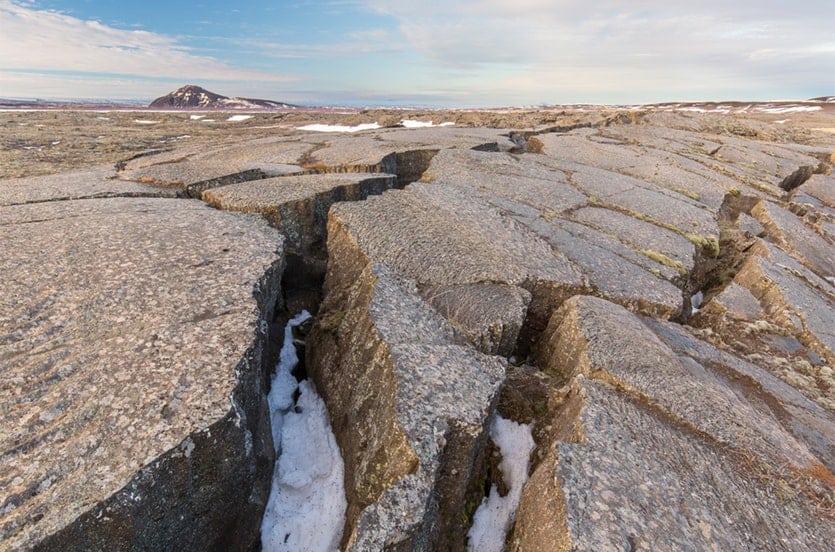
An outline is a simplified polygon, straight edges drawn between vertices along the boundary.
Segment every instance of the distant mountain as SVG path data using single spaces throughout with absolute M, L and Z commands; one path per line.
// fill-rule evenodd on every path
M 193 109 L 226 110 L 267 109 L 292 109 L 298 107 L 291 104 L 267 100 L 233 97 L 228 97 L 214 93 L 195 85 L 186 85 L 173 92 L 156 99 L 148 106 L 152 109 Z

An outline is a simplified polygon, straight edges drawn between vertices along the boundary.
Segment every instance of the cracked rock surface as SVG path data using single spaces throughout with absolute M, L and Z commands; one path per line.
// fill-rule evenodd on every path
M 531 425 L 536 447 L 507 550 L 823 550 L 833 539 L 835 428 L 835 204 L 831 171 L 835 140 L 742 117 L 655 112 L 559 115 L 528 129 L 465 128 L 382 128 L 352 135 L 322 135 L 284 127 L 279 135 L 144 152 L 117 165 L 0 182 L 0 365 L 0 549 L 220 548 L 247 551 L 256 538 L 273 462 L 264 386 L 277 343 L 268 339 L 286 304 L 304 304 L 317 316 L 305 344 L 305 367 L 326 402 L 344 461 L 348 509 L 341 547 L 352 550 L 463 550 L 473 513 L 492 484 L 504 490 L 487 429 L 495 412 Z
M 0 445 L 2 496 L 0 531 L 4 548 L 27 548 L 38 542 L 43 549 L 185 546 L 245 545 L 252 540 L 244 517 L 257 514 L 267 491 L 260 479 L 271 448 L 263 401 L 259 400 L 260 371 L 266 358 L 266 322 L 272 316 L 282 264 L 280 237 L 263 221 L 215 211 L 196 201 L 148 198 L 113 198 L 50 202 L 0 207 L 0 237 L 5 249 L 0 264 L 3 292 L 0 296 L 0 357 L 3 367 Z

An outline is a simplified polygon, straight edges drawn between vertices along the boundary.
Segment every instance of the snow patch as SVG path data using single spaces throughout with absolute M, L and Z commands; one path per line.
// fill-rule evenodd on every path
M 376 122 L 372 123 L 367 123 L 354 126 L 338 125 L 316 124 L 311 124 L 296 128 L 299 130 L 318 132 L 346 132 L 351 133 L 366 130 L 380 129 L 380 125 Z
M 238 122 L 247 120 L 253 117 L 252 115 L 232 115 L 234 116 L 230 116 L 227 120 L 229 122 Z
M 811 112 L 818 111 L 824 109 L 820 106 L 791 106 L 787 107 L 781 107 L 763 108 L 762 112 L 766 113 L 779 114 L 789 113 L 804 112 Z
M 307 380 L 298 383 L 292 373 L 299 360 L 293 342 L 292 329 L 310 319 L 310 313 L 303 311 L 286 324 L 283 344 L 268 399 L 272 424 L 272 432 L 277 456 L 270 495 L 261 526 L 262 548 L 264 552 L 303 550 L 313 552 L 330 552 L 338 549 L 344 524 L 347 505 L 344 487 L 344 467 L 340 452 L 331 429 L 327 409 L 312 383 Z M 298 390 L 300 394 L 294 403 L 294 396 Z
M 135 119 L 134 122 L 135 124 L 148 125 L 153 125 L 159 123 L 159 121 L 148 120 L 140 119 Z
M 406 128 L 418 128 L 437 127 L 441 127 L 454 126 L 455 122 L 444 122 L 436 125 L 433 121 L 427 121 L 429 122 L 413 120 L 405 119 L 400 122 Z
M 206 116 L 204 115 L 196 115 L 192 114 L 191 116 L 190 114 L 190 120 L 199 120 L 204 118 Z
M 505 547 L 506 536 L 512 525 L 524 485 L 527 481 L 530 455 L 534 448 L 530 424 L 520 424 L 497 415 L 491 424 L 490 437 L 501 450 L 502 460 L 499 466 L 504 480 L 509 489 L 508 495 L 501 497 L 496 485 L 492 486 L 488 497 L 484 499 L 475 513 L 472 526 L 468 534 L 468 552 L 502 552 Z
M 702 290 L 691 296 L 691 314 L 695 314 L 699 312 L 702 304 L 704 300 L 704 295 Z

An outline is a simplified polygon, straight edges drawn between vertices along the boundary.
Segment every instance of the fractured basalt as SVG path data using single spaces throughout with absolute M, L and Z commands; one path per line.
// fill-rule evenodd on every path
M 266 332 L 275 308 L 283 264 L 280 236 L 262 221 L 213 210 L 199 202 L 170 199 L 113 198 L 38 203 L 0 208 L 0 240 L 5 245 L 0 265 L 3 281 L 0 302 L 0 357 L 3 366 L 0 447 L 0 531 L 4 549 L 37 548 L 43 550 L 91 549 L 248 547 L 257 533 L 257 519 L 267 498 L 272 445 L 261 381 L 271 347 Z
M 15 205 L 50 201 L 115 197 L 175 197 L 174 191 L 138 183 L 115 180 L 115 175 L 112 167 L 104 166 L 94 168 L 52 175 L 0 180 L 0 206 Z
M 279 229 L 286 238 L 288 247 L 300 252 L 309 251 L 315 242 L 321 245 L 325 242 L 328 210 L 332 204 L 344 201 L 358 201 L 392 188 L 396 186 L 396 175 L 353 173 L 291 176 L 263 179 L 224 186 L 204 191 L 203 198 L 208 204 L 223 210 L 261 213 L 273 226 Z
M 735 549 L 742 543 L 764 550 L 817 550 L 833 537 L 832 526 L 819 514 L 793 475 L 800 472 L 817 473 L 823 459 L 829 463 L 835 436 L 833 416 L 759 368 L 730 357 L 669 324 L 656 321 L 651 326 L 619 306 L 592 297 L 574 297 L 554 315 L 537 352 L 538 361 L 570 386 L 564 403 L 547 422 L 557 427 L 557 438 L 525 487 L 509 550 L 685 549 L 694 546 L 707 549 Z M 786 486 L 780 498 L 770 493 L 763 477 Z M 793 409 L 778 407 L 787 398 Z
M 501 487 L 486 430 L 495 411 L 533 425 L 537 447 L 508 550 L 690 549 L 823 550 L 832 539 L 833 377 L 832 201 L 827 147 L 751 140 L 749 136 L 779 136 L 762 123 L 662 114 L 626 114 L 525 130 L 452 128 L 384 128 L 351 135 L 327 135 L 284 129 L 285 135 L 198 148 L 188 145 L 128 160 L 115 171 L 103 168 L 34 180 L 0 181 L 0 233 L 11 254 L 0 258 L 3 285 L 0 348 L 4 381 L 0 522 L 4 548 L 249 548 L 255 537 L 273 461 L 262 380 L 271 349 L 264 335 L 282 290 L 290 304 L 304 279 L 318 282 L 328 256 L 322 303 L 306 346 L 306 369 L 326 401 L 344 461 L 348 509 L 342 546 L 354 550 L 464 549 L 471 517 L 492 481 Z M 213 210 L 196 200 L 128 197 L 170 195 L 201 197 Z M 691 315 L 691 295 L 698 291 L 703 301 Z
M 504 377 L 504 361 L 453 343 L 454 330 L 419 298 L 415 284 L 381 265 L 363 264 L 355 245 L 332 237 L 329 243 L 330 258 L 324 303 L 309 340 L 308 367 L 328 406 L 346 467 L 347 520 L 342 544 L 349 550 L 377 550 L 386 548 L 425 549 L 461 549 L 466 528 L 459 517 L 471 495 L 486 437 L 485 427 Z

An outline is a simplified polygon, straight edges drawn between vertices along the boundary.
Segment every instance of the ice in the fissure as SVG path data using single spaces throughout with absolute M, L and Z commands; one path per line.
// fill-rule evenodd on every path
M 347 504 L 345 496 L 343 460 L 331 429 L 326 406 L 310 381 L 297 382 L 291 371 L 299 363 L 291 330 L 310 318 L 310 314 L 304 311 L 288 322 L 285 328 L 284 341 L 268 399 L 271 416 L 273 437 L 276 449 L 276 460 L 271 491 L 261 527 L 262 548 L 265 552 L 290 551 L 330 552 L 339 548 Z M 297 389 L 299 393 L 298 399 L 294 400 Z
M 505 497 L 500 496 L 497 486 L 493 484 L 489 496 L 484 499 L 474 515 L 473 524 L 468 534 L 468 551 L 479 552 L 500 552 L 504 550 L 506 536 L 513 523 L 524 485 L 527 481 L 530 455 L 534 448 L 530 424 L 520 424 L 497 415 L 491 424 L 490 437 L 501 451 L 502 459 L 499 466 L 504 480 L 510 490 Z

